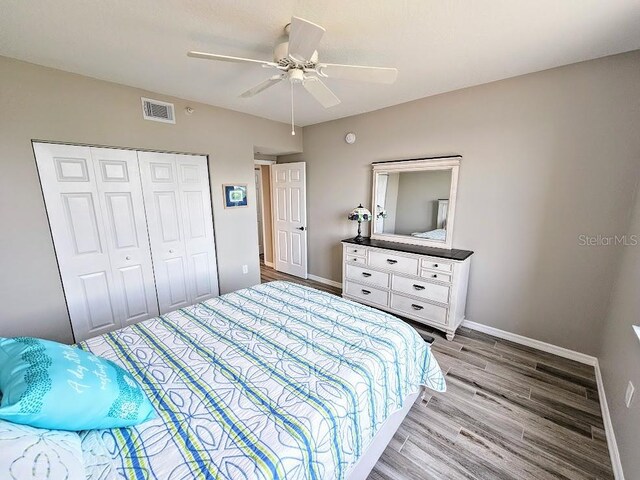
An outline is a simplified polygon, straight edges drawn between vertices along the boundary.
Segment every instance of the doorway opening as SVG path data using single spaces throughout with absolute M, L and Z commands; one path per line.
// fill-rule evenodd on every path
M 304 162 L 276 163 L 277 156 L 261 154 L 256 152 L 254 156 L 254 174 L 256 194 L 256 218 L 258 233 L 258 249 L 260 257 L 260 264 L 280 272 L 296 276 L 304 279 L 308 278 L 307 265 L 306 197 L 306 166 Z
M 276 163 L 276 156 L 259 154 L 254 155 L 254 171 L 256 194 L 256 201 L 258 236 L 258 245 L 260 260 L 260 266 L 265 265 L 274 269 L 274 252 L 273 229 L 271 200 L 271 176 L 270 167 Z

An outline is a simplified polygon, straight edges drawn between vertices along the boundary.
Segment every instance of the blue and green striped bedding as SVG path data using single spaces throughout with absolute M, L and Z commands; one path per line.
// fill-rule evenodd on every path
M 90 466 L 91 478 L 102 479 L 113 473 L 117 478 L 138 479 L 230 478 L 255 479 L 343 479 L 362 454 L 386 418 L 401 407 L 405 398 L 423 385 L 438 391 L 446 389 L 443 376 L 427 345 L 412 328 L 389 314 L 310 288 L 286 282 L 273 282 L 237 291 L 82 343 L 81 347 L 117 362 L 133 374 L 146 391 L 159 414 L 156 419 L 135 427 L 91 432 L 84 435 L 85 455 Z

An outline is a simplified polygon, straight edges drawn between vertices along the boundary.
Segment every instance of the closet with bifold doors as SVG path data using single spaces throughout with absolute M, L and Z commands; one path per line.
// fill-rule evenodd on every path
M 65 297 L 75 339 L 80 341 L 219 295 L 219 290 L 208 169 L 206 156 L 34 142 L 33 146 Z

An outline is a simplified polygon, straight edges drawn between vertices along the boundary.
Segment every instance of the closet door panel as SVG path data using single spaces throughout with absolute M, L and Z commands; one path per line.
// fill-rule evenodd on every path
M 138 157 L 146 215 L 157 289 L 159 308 L 161 314 L 190 305 L 190 275 L 185 248 L 182 215 L 183 210 L 177 176 L 175 155 L 155 152 L 138 152 Z
M 183 211 L 183 219 L 186 255 L 189 263 L 191 302 L 196 303 L 218 295 L 219 292 L 213 223 L 207 161 L 206 156 L 182 155 L 176 155 L 176 162 L 178 174 L 179 189 Z
M 97 187 L 107 234 L 107 246 L 110 254 L 114 280 L 118 289 L 122 315 L 122 324 L 127 325 L 157 316 L 159 312 L 144 209 L 137 155 L 135 151 L 92 147 L 91 154 L 94 162 Z
M 178 308 L 183 305 L 191 302 L 188 293 L 188 284 L 185 266 L 183 257 L 176 257 L 174 258 L 170 258 L 164 261 L 164 265 L 168 281 L 168 305 L 171 309 Z
M 52 235 L 75 340 L 80 341 L 121 327 L 122 307 L 112 270 L 107 243 L 107 236 L 101 210 L 93 160 L 89 147 L 39 143 L 34 143 L 34 150 Z

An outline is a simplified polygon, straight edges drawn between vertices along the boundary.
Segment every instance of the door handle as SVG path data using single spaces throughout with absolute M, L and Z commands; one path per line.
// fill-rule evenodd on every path
M 299 227 L 297 227 L 297 230 L 304 231 L 305 231 L 305 227 L 303 226 Z

